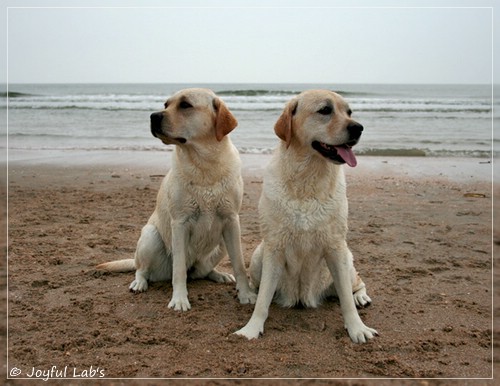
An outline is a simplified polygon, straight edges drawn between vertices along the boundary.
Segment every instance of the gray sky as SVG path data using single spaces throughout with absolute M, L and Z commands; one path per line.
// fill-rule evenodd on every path
M 8 19 L 8 29 L 2 27 L 0 48 L 8 55 L 8 71 L 0 73 L 0 82 L 19 83 L 85 82 L 232 83 L 492 83 L 493 8 L 498 1 L 487 0 L 461 1 L 234 1 L 122 1 L 102 0 L 98 1 L 2 0 L 2 21 Z M 99 8 L 70 8 L 78 6 Z M 69 8 L 45 8 L 62 6 Z

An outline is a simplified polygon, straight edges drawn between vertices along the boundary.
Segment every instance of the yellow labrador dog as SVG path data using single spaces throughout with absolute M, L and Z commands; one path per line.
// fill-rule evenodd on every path
M 351 148 L 358 142 L 364 127 L 352 119 L 350 107 L 337 93 L 321 90 L 311 90 L 302 93 L 289 102 L 275 125 L 275 133 L 282 140 L 265 172 L 259 210 L 263 240 L 253 254 L 250 269 L 251 282 L 260 289 L 254 311 L 247 325 L 235 333 L 250 339 L 258 338 L 263 331 L 270 304 L 273 299 L 282 306 L 290 307 L 300 303 L 307 307 L 317 307 L 323 298 L 332 295 L 338 296 L 346 328 L 353 342 L 363 343 L 377 335 L 377 331 L 364 325 L 358 314 L 356 306 L 365 306 L 371 302 L 363 282 L 354 268 L 352 255 L 346 243 L 348 208 L 345 179 L 342 164 L 355 166 L 357 161 Z
M 135 279 L 130 286 L 130 290 L 136 292 L 146 291 L 150 282 L 172 280 L 173 294 L 168 307 L 184 311 L 192 308 L 188 299 L 187 279 L 207 278 L 220 283 L 235 281 L 232 275 L 219 272 L 214 268 L 227 253 L 230 258 L 235 276 L 240 303 L 255 303 L 256 295 L 250 288 L 243 261 L 240 240 L 239 210 L 242 202 L 243 186 L 239 154 L 227 135 L 237 126 L 237 121 L 222 101 L 209 89 L 186 89 L 178 92 L 166 101 L 164 110 L 151 114 L 151 133 L 165 144 L 176 145 L 170 170 L 162 182 L 157 198 L 156 209 L 142 230 L 135 253 L 135 258 L 101 264 L 97 268 L 117 272 L 132 271 L 136 268 Z

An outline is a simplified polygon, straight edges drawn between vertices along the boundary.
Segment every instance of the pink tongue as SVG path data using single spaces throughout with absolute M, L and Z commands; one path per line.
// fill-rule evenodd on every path
M 351 148 L 349 147 L 340 147 L 335 146 L 335 150 L 336 149 L 338 154 L 350 167 L 354 167 L 357 165 L 357 161 L 353 152 Z

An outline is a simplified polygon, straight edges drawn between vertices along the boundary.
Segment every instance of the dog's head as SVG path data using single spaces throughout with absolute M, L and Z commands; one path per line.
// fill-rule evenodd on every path
M 303 151 L 307 149 L 316 155 L 327 159 L 337 164 L 342 164 L 346 163 L 350 166 L 356 166 L 357 162 L 351 147 L 358 143 L 363 130 L 363 126 L 351 118 L 352 112 L 347 103 L 341 96 L 333 92 L 325 90 L 310 90 L 301 93 L 288 103 L 275 125 L 275 132 L 279 138 L 285 142 L 287 149 L 291 146 Z
M 173 144 L 177 145 L 190 144 L 200 140 L 210 140 L 215 139 L 219 142 L 237 126 L 237 121 L 226 106 L 211 90 L 194 88 L 192 89 L 185 89 L 176 93 L 165 102 L 164 110 L 151 114 L 151 129 L 152 135 L 158 138 L 166 144 Z

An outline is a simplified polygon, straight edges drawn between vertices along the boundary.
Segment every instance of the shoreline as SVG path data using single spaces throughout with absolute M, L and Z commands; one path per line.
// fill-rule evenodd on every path
M 172 151 L 124 151 L 116 150 L 102 151 L 68 150 L 9 150 L 6 158 L 9 169 L 36 168 L 41 167 L 58 169 L 103 168 L 103 172 L 109 169 L 114 170 L 118 173 L 128 172 L 141 173 L 152 175 L 163 174 L 167 172 L 171 164 Z M 354 168 L 345 167 L 346 176 L 371 177 L 375 175 L 384 176 L 431 179 L 447 179 L 457 182 L 493 182 L 493 160 L 484 158 L 460 157 L 430 157 L 370 156 L 362 155 L 358 157 L 358 166 Z M 271 158 L 272 154 L 240 154 L 242 162 L 242 175 L 256 177 L 262 176 L 264 170 Z

